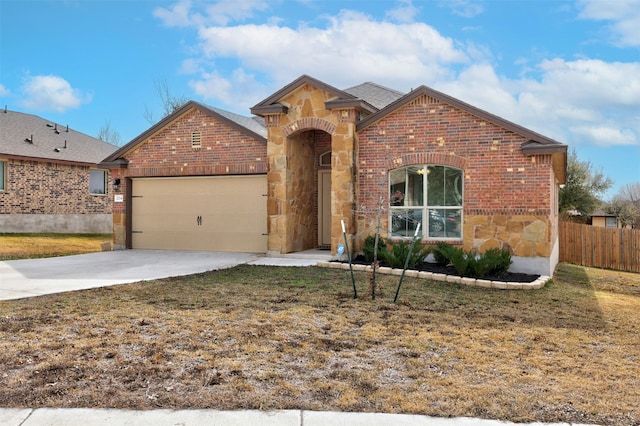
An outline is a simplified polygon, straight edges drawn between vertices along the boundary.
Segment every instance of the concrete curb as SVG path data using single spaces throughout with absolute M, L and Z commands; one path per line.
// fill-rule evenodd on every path
M 531 290 L 540 289 L 544 287 L 551 277 L 547 276 L 541 276 L 536 280 L 530 283 L 494 281 L 464 277 L 412 270 L 406 270 L 405 276 L 444 282 L 487 288 L 509 290 Z M 350 270 L 349 263 L 320 261 L 316 263 L 318 267 L 323 267 Z M 385 267 L 379 267 L 376 272 L 389 275 L 402 275 L 402 269 Z M 354 271 L 360 271 L 371 272 L 372 268 L 370 265 L 352 265 Z

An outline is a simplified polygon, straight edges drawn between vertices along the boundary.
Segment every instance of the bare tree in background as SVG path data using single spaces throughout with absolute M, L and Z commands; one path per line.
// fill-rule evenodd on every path
M 152 125 L 166 117 L 181 108 L 186 103 L 190 100 L 185 95 L 176 95 L 172 94 L 166 79 L 164 79 L 155 81 L 154 85 L 157 93 L 159 95 L 163 109 L 162 116 L 156 121 L 152 111 L 146 105 L 144 115 L 145 119 Z
M 110 120 L 106 120 L 104 125 L 98 130 L 97 138 L 104 142 L 109 143 L 116 146 L 120 146 L 121 142 L 121 137 L 118 131 L 112 128 Z
M 605 211 L 610 214 L 614 214 L 620 221 L 623 227 L 629 226 L 635 229 L 640 229 L 640 182 L 636 183 L 632 183 L 622 186 L 611 202 L 606 206 Z

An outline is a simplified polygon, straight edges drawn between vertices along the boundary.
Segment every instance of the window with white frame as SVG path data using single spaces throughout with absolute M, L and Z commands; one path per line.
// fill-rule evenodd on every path
M 106 184 L 107 176 L 106 171 L 100 170 L 90 170 L 90 175 L 89 184 L 90 194 L 98 195 L 102 195 L 106 194 Z
M 418 223 L 421 223 L 421 237 L 432 239 L 462 239 L 463 175 L 463 170 L 451 167 L 435 165 L 421 165 L 400 168 L 390 171 L 389 178 L 389 225 L 391 237 L 412 237 L 415 233 Z
M 6 185 L 5 180 L 6 182 L 5 174 L 6 166 L 6 162 L 2 161 L 0 161 L 0 191 L 4 191 L 6 189 Z

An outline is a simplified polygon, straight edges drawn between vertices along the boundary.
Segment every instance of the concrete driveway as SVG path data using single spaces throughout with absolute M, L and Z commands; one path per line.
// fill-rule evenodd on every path
M 246 263 L 260 265 L 305 266 L 315 265 L 320 258 L 312 256 L 304 258 L 271 258 L 256 254 L 240 253 L 150 250 L 120 250 L 71 256 L 40 259 L 29 259 L 0 262 L 0 300 L 17 299 L 55 293 L 178 276 L 186 275 L 227 268 Z

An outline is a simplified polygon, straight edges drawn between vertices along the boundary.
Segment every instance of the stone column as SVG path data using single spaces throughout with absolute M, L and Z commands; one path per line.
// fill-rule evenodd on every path
M 331 181 L 331 212 L 332 216 L 331 235 L 331 248 L 332 254 L 336 254 L 338 245 L 343 242 L 341 221 L 344 221 L 350 250 L 353 244 L 351 237 L 355 232 L 354 214 L 353 210 L 354 204 L 354 190 L 355 180 L 354 166 L 355 127 L 353 122 L 343 122 L 338 124 L 335 132 L 332 136 L 332 158 Z
M 287 196 L 287 185 L 289 180 L 287 162 L 286 141 L 282 134 L 277 127 L 269 127 L 268 132 L 267 156 L 269 163 L 269 170 L 267 174 L 267 188 L 268 194 L 267 209 L 268 221 L 267 225 L 268 233 L 268 251 L 274 253 L 287 253 L 286 242 Z

